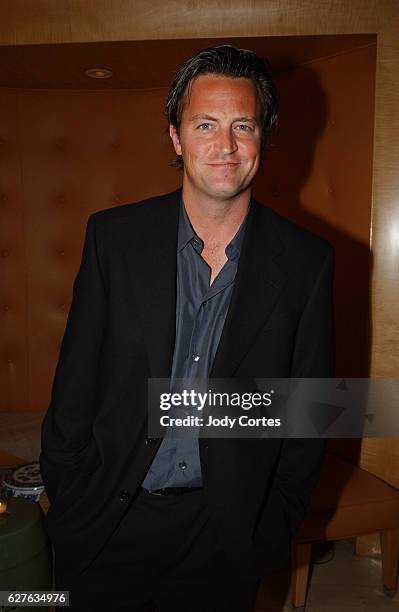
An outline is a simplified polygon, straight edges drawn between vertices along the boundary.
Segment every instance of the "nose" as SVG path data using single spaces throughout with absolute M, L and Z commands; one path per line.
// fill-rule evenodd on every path
M 238 148 L 233 130 L 229 126 L 220 130 L 219 135 L 219 142 L 218 142 L 221 152 L 225 155 L 234 153 Z

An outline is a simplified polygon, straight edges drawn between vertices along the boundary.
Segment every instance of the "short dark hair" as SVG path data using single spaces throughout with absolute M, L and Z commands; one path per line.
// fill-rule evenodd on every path
M 271 69 L 268 61 L 249 50 L 241 49 L 231 45 L 224 44 L 216 47 L 205 48 L 184 63 L 177 72 L 170 87 L 166 105 L 166 112 L 168 123 L 172 124 L 179 131 L 183 111 L 186 98 L 193 81 L 200 75 L 212 74 L 236 78 L 249 78 L 255 85 L 261 107 L 261 148 L 263 153 L 266 137 L 277 123 L 278 99 L 278 92 L 272 77 Z M 179 155 L 174 164 L 181 169 L 183 168 L 183 160 Z

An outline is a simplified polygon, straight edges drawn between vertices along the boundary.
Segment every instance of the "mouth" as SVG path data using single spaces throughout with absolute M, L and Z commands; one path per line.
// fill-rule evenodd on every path
M 233 167 L 237 166 L 241 162 L 218 162 L 214 163 L 211 163 L 207 164 L 213 167 L 221 167 L 219 168 Z

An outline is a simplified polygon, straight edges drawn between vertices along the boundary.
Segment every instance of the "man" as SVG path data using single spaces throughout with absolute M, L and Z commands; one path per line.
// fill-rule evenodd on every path
M 167 195 L 98 212 L 89 217 L 80 269 L 75 281 L 72 302 L 53 385 L 51 402 L 43 423 L 41 469 L 51 504 L 45 523 L 55 548 L 56 589 L 69 589 L 72 610 L 147 610 L 151 600 L 158 612 L 253 611 L 260 578 L 280 568 L 289 559 L 291 539 L 304 518 L 311 491 L 317 481 L 324 449 L 323 439 L 268 439 L 147 437 L 147 381 L 152 378 L 218 378 L 325 377 L 334 376 L 334 330 L 332 293 L 333 249 L 326 241 L 299 227 L 254 200 L 250 187 L 259 167 L 266 135 L 276 120 L 276 93 L 267 64 L 253 53 L 224 45 L 202 51 L 181 67 L 171 87 L 167 104 L 170 137 L 183 170 L 183 188 Z

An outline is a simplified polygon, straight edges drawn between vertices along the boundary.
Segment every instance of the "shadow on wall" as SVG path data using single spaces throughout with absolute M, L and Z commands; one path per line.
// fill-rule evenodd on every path
M 372 259 L 368 244 L 371 216 L 373 112 L 369 117 L 368 134 L 364 135 L 364 117 L 358 114 L 357 100 L 351 98 L 350 92 L 340 91 L 334 94 L 334 108 L 330 107 L 329 97 L 323 87 L 319 73 L 308 66 L 301 66 L 293 72 L 281 74 L 277 80 L 281 94 L 280 111 L 280 126 L 266 147 L 264 166 L 255 182 L 255 196 L 279 213 L 328 240 L 334 246 L 336 259 L 334 292 L 336 320 L 336 377 L 366 377 L 370 375 L 371 343 L 371 281 Z M 329 449 L 355 462 L 359 458 L 361 439 L 348 439 L 329 441 Z M 362 138 L 369 138 L 363 147 Z M 346 116 L 342 117 L 342 110 L 346 108 Z

